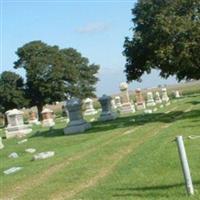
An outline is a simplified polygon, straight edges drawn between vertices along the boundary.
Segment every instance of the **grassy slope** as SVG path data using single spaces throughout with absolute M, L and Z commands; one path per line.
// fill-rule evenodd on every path
M 176 135 L 200 135 L 200 95 L 194 95 L 171 104 L 169 107 L 161 109 L 156 113 L 149 115 L 142 115 L 137 113 L 132 116 L 124 116 L 114 121 L 105 123 L 93 122 L 93 128 L 84 134 L 80 134 L 68 136 L 63 136 L 62 130 L 65 125 L 64 122 L 58 121 L 55 130 L 50 131 L 36 127 L 34 127 L 34 133 L 28 137 L 28 142 L 20 145 L 16 145 L 17 139 L 4 140 L 5 148 L 0 151 L 1 164 L 0 167 L 0 176 L 1 184 L 0 197 L 31 200 L 36 199 L 86 199 L 90 200 L 111 199 L 134 199 L 138 200 L 149 199 L 178 199 L 182 200 L 187 198 L 184 187 L 180 164 L 177 152 L 176 144 L 172 141 Z M 199 149 L 200 139 L 192 140 L 185 139 L 185 143 L 190 163 L 193 179 L 195 184 L 195 188 L 198 192 L 200 188 L 200 164 Z M 56 154 L 55 158 L 39 161 L 30 161 L 32 156 L 24 152 L 27 147 L 36 148 L 39 152 L 49 150 L 54 150 Z M 12 166 L 24 166 L 23 170 L 9 176 L 3 175 L 3 170 Z M 8 159 L 7 156 L 13 151 L 18 152 L 20 156 L 18 159 Z M 196 195 L 191 199 L 200 199 L 200 195 L 196 191 Z M 172 110 L 166 114 L 163 112 Z M 184 113 L 184 110 L 189 111 Z

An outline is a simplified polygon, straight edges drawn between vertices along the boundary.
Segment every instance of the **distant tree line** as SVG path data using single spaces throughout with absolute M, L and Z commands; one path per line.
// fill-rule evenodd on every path
M 95 96 L 95 86 L 98 80 L 97 75 L 100 66 L 95 64 L 90 64 L 88 58 L 84 57 L 76 50 L 72 48 L 61 49 L 57 46 L 51 46 L 41 41 L 32 41 L 19 48 L 16 53 L 19 59 L 14 64 L 14 69 L 23 68 L 26 75 L 25 80 L 17 73 L 9 71 L 4 71 L 0 76 L 0 112 L 3 113 L 9 109 L 26 107 L 37 106 L 39 114 L 42 110 L 42 109 L 45 104 L 50 104 L 57 101 L 62 101 L 72 96 L 75 96 L 83 99 L 90 96 Z

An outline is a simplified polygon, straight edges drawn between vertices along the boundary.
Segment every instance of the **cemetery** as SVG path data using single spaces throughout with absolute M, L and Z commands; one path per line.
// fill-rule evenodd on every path
M 200 200 L 200 50 L 200 0 L 172 0 L 94 1 L 70 1 L 66 0 L 58 1 L 18 1 L 2 0 L 0 4 L 1 17 L 0 22 L 0 41 L 1 45 L 0 60 L 0 200 L 188 200 Z
M 157 110 L 145 115 L 145 109 L 148 109 L 142 104 L 152 101 L 152 97 L 148 92 L 141 97 L 136 98 L 135 106 L 140 108 L 133 113 L 131 109 L 129 113 L 118 113 L 111 107 L 111 97 L 104 95 L 98 99 L 102 107 L 102 111 L 85 117 L 80 111 L 81 102 L 77 99 L 72 99 L 67 101 L 66 108 L 69 114 L 69 124 L 60 117 L 54 117 L 55 126 L 45 126 L 42 124 L 31 124 L 32 132 L 24 135 L 23 137 L 14 137 L 6 140 L 6 129 L 0 129 L 1 133 L 0 156 L 1 158 L 0 175 L 2 183 L 0 192 L 0 196 L 4 199 L 100 199 L 169 199 L 188 199 L 186 191 L 176 144 L 174 140 L 176 136 L 181 134 L 183 136 L 192 176 L 194 190 L 197 194 L 193 195 L 198 199 L 198 190 L 200 189 L 199 178 L 199 150 L 200 140 L 198 139 L 200 123 L 200 93 L 187 94 L 183 92 L 184 95 L 177 98 L 173 95 L 173 90 L 167 94 L 171 104 L 168 106 L 164 105 L 160 108 L 161 101 L 154 104 Z M 158 89 L 154 98 L 158 100 L 158 92 L 162 96 L 163 90 Z M 90 122 L 90 118 L 95 118 L 95 122 Z M 138 95 L 138 88 L 133 94 Z M 164 90 L 166 95 L 167 90 Z

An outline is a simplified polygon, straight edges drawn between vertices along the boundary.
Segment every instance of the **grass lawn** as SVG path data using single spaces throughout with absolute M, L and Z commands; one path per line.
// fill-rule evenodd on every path
M 159 109 L 155 113 L 145 115 L 139 111 L 132 115 L 122 116 L 113 121 L 101 123 L 96 121 L 92 122 L 92 128 L 83 134 L 79 134 L 63 136 L 63 128 L 66 126 L 64 121 L 57 119 L 55 128 L 50 131 L 39 126 L 34 126 L 32 134 L 27 135 L 28 141 L 22 144 L 17 144 L 18 139 L 4 139 L 3 141 L 5 148 L 0 151 L 0 199 L 37 200 L 47 200 L 51 199 L 60 200 L 64 199 L 79 200 L 108 200 L 112 199 L 121 200 L 127 200 L 131 199 L 138 200 L 154 200 L 160 199 L 181 200 L 188 199 L 185 189 L 176 143 L 174 141 L 175 136 L 180 135 L 184 136 L 186 149 L 189 160 L 195 191 L 195 195 L 189 199 L 200 200 L 200 139 L 189 140 L 187 136 L 192 135 L 200 135 L 200 94 L 194 94 L 178 100 L 173 100 L 170 106 Z M 37 152 L 48 151 L 55 151 L 55 156 L 46 160 L 30 161 L 33 155 L 25 152 L 25 148 L 36 148 Z M 9 175 L 4 175 L 3 171 L 13 166 L 19 166 L 24 168 L 20 171 Z M 18 159 L 7 158 L 11 152 L 16 152 L 20 155 Z M 0 134 L 4 135 L 1 129 Z

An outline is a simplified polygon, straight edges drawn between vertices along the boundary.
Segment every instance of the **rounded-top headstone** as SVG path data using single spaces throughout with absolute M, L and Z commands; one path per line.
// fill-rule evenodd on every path
M 17 109 L 11 109 L 13 110 L 8 110 L 6 113 L 7 116 L 16 115 L 23 115 L 24 112 L 21 111 Z
M 47 113 L 53 113 L 53 111 L 47 108 L 44 108 L 42 112 L 41 111 L 42 114 Z
M 128 84 L 126 82 L 122 82 L 120 85 L 120 90 L 123 91 L 128 89 Z

